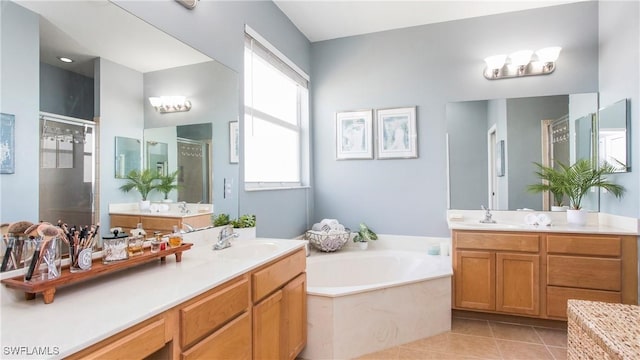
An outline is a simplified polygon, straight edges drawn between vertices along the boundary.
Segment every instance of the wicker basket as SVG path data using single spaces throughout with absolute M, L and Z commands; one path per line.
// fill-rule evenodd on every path
M 349 239 L 351 234 L 350 231 L 339 232 L 337 231 L 325 232 L 309 230 L 305 234 L 305 239 L 309 241 L 315 248 L 324 252 L 333 252 L 338 250 L 342 248 L 346 243 Z

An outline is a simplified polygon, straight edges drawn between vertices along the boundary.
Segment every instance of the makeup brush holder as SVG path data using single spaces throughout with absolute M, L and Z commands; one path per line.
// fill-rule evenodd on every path
M 22 255 L 25 271 L 24 282 L 37 282 L 55 279 L 61 276 L 61 239 L 57 237 L 52 238 L 42 237 L 24 240 Z

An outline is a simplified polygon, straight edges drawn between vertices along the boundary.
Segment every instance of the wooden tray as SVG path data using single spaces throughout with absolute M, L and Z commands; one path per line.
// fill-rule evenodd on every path
M 81 272 L 72 273 L 68 270 L 68 266 L 63 267 L 60 277 L 55 279 L 36 282 L 24 282 L 24 275 L 0 281 L 8 287 L 25 291 L 25 300 L 34 300 L 37 293 L 43 293 L 44 303 L 48 304 L 53 302 L 56 288 L 74 284 L 87 280 L 93 279 L 99 276 L 130 268 L 158 259 L 162 262 L 166 262 L 166 257 L 175 253 L 176 258 L 176 262 L 181 262 L 182 252 L 190 249 L 194 245 L 191 243 L 183 243 L 181 246 L 164 250 L 156 253 L 151 253 L 149 248 L 145 248 L 144 253 L 140 255 L 124 260 L 107 264 L 103 264 L 101 258 L 94 259 L 92 265 L 91 269 Z

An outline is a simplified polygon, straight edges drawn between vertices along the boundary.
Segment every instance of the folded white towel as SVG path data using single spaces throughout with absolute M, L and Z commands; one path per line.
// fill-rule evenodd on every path
M 524 220 L 525 224 L 530 225 L 535 225 L 550 226 L 551 224 L 551 219 L 548 215 L 541 213 L 535 214 L 531 213 L 533 214 L 528 214 L 526 215 Z
M 546 226 L 550 226 L 551 224 L 551 219 L 548 215 L 544 214 L 538 214 L 537 217 L 537 221 L 538 225 Z
M 524 222 L 525 220 L 525 224 L 530 225 L 537 225 L 538 223 L 538 218 L 536 214 L 527 214 L 525 217 Z

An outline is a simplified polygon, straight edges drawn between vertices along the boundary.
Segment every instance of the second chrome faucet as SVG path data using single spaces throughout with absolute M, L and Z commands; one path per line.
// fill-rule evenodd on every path
M 233 227 L 230 225 L 221 229 L 221 230 L 218 236 L 218 241 L 214 244 L 213 249 L 215 250 L 219 250 L 227 248 L 231 246 L 230 240 L 234 238 L 238 237 L 239 234 L 233 232 Z

